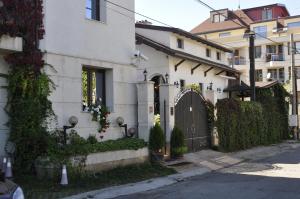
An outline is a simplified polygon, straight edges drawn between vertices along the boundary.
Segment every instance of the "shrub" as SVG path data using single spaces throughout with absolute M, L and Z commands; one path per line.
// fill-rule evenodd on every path
M 91 135 L 87 138 L 87 142 L 91 144 L 95 144 L 99 142 L 98 141 L 95 135 Z
M 184 139 L 184 135 L 182 131 L 180 129 L 175 126 L 172 132 L 171 137 L 171 156 L 175 158 L 178 157 L 182 156 L 183 154 L 187 152 L 187 147 L 185 146 Z
M 155 126 L 150 129 L 149 144 L 149 149 L 154 152 L 160 152 L 162 148 L 163 148 L 165 143 L 164 142 L 164 134 L 162 129 L 159 124 L 155 124 Z

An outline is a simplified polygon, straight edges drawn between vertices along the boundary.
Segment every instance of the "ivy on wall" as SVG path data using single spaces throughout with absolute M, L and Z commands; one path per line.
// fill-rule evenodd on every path
M 219 136 L 220 146 L 221 149 L 227 151 L 233 151 L 245 149 L 260 145 L 266 145 L 280 142 L 282 140 L 288 138 L 288 104 L 286 100 L 288 94 L 282 86 L 278 84 L 269 89 L 261 89 L 257 91 L 257 102 L 243 102 L 237 99 L 224 99 L 217 102 L 217 120 L 216 124 Z
M 0 38 L 2 35 L 19 36 L 23 38 L 23 51 L 7 55 L 4 60 L 10 65 L 8 76 L 8 99 L 6 109 L 9 116 L 10 138 L 8 138 L 16 144 L 15 164 L 14 167 L 19 171 L 28 172 L 32 170 L 33 163 L 36 158 L 47 151 L 48 139 L 47 122 L 51 116 L 55 116 L 52 110 L 52 105 L 48 98 L 53 88 L 53 84 L 48 76 L 42 72 L 44 65 L 43 54 L 39 48 L 39 42 L 43 37 L 45 33 L 43 23 L 43 13 L 42 0 L 2 0 L 3 5 L 0 9 Z

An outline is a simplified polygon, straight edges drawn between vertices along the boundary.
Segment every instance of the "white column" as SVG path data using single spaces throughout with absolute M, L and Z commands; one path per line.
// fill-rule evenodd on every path
M 138 98 L 138 132 L 139 138 L 144 139 L 147 143 L 149 139 L 150 128 L 153 126 L 154 120 L 154 82 L 148 81 L 144 81 L 146 82 L 141 82 L 137 84 Z
M 175 111 L 174 102 L 175 98 L 174 93 L 175 88 L 174 85 L 166 84 L 161 84 L 160 87 L 160 116 L 161 126 L 166 136 L 166 140 L 167 152 L 168 154 L 170 144 L 171 134 L 172 131 L 174 127 L 175 119 Z

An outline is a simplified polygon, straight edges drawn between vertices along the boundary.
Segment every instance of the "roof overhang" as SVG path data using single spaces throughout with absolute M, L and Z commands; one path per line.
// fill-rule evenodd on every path
M 153 48 L 157 50 L 165 53 L 168 55 L 179 58 L 183 60 L 186 60 L 209 66 L 229 72 L 236 74 L 240 74 L 241 73 L 237 70 L 226 65 L 208 60 L 191 54 L 184 52 L 172 49 L 169 47 L 157 42 L 152 40 L 137 33 L 136 32 L 136 37 L 137 43 L 144 44 Z
M 232 53 L 233 51 L 221 45 L 214 43 L 203 38 L 197 36 L 191 33 L 178 28 L 168 27 L 163 26 L 159 26 L 144 24 L 140 24 L 138 23 L 134 26 L 136 26 L 136 28 L 148 29 L 155 30 L 171 32 L 188 38 L 201 43 L 212 47 L 222 51 Z

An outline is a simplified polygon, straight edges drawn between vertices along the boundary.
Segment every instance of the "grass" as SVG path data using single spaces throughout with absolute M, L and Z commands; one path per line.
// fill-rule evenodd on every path
M 69 185 L 65 187 L 59 186 L 59 180 L 53 181 L 46 180 L 38 181 L 35 176 L 22 176 L 15 179 L 15 182 L 19 184 L 23 188 L 25 195 L 25 199 L 56 199 L 73 195 L 103 188 L 111 186 L 120 185 L 124 184 L 137 182 L 157 177 L 170 175 L 176 173 L 174 169 L 167 168 L 157 164 L 144 163 L 144 164 L 119 168 L 95 174 L 77 175 L 73 175 L 69 176 Z

